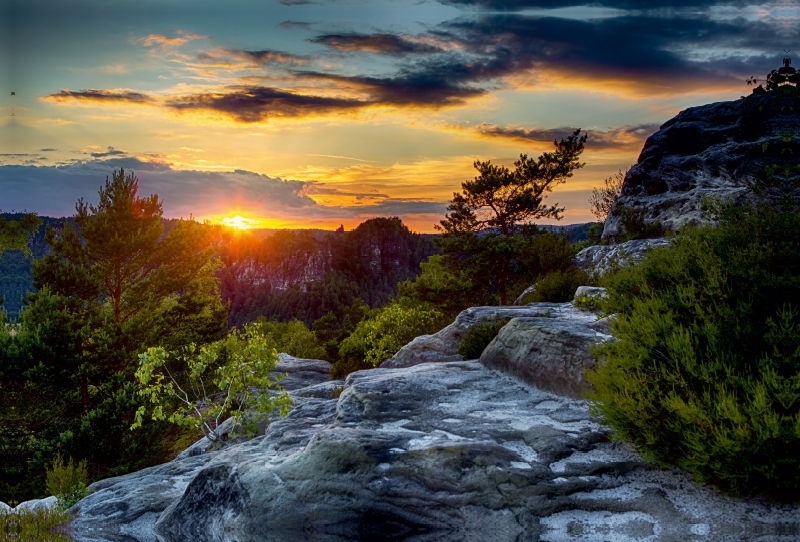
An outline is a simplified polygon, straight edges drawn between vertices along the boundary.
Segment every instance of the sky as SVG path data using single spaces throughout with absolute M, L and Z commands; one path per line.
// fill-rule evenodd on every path
M 239 215 L 241 224 L 274 228 L 351 228 L 374 216 L 398 216 L 415 231 L 432 232 L 461 183 L 475 176 L 475 160 L 511 166 L 521 153 L 536 157 L 578 127 L 589 135 L 581 170 L 547 196 L 546 203 L 565 207 L 563 224 L 592 221 L 587 196 L 611 174 L 634 164 L 647 137 L 684 108 L 733 99 L 749 93 L 747 77 L 763 77 L 796 47 L 800 64 L 800 0 L 702 2 L 698 0 L 604 0 L 590 3 L 566 0 L 70 0 L 0 0 L 0 209 L 60 216 L 72 215 L 78 198 L 93 204 L 106 177 L 121 168 L 136 175 L 142 195 L 159 194 L 166 218 L 192 217 L 217 223 Z

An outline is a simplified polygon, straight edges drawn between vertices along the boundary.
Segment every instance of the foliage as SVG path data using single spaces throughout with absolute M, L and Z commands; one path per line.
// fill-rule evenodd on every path
M 456 352 L 465 360 L 478 359 L 491 341 L 496 337 L 499 332 L 509 321 L 509 319 L 498 319 L 480 323 L 471 327 L 459 346 Z
M 161 218 L 161 203 L 156 196 L 139 198 L 137 179 L 120 171 L 101 190 L 97 206 L 79 201 L 74 218 L 46 231 L 49 253 L 34 264 L 34 292 L 15 327 L 0 329 L 0 402 L 11 406 L 0 410 L 0 431 L 3 441 L 0 451 L 0 499 L 28 500 L 44 493 L 45 473 L 58 453 L 87 461 L 90 479 L 113 476 L 162 462 L 170 457 L 170 427 L 165 423 L 153 423 L 135 434 L 129 431 L 134 413 L 142 403 L 133 379 L 138 354 L 156 343 L 173 350 L 194 342 L 201 345 L 218 339 L 226 325 L 226 307 L 222 304 L 214 274 L 216 267 L 209 230 L 192 221 L 176 221 L 167 233 Z
M 684 230 L 672 241 L 672 248 L 651 250 L 640 264 L 619 271 L 607 284 L 610 295 L 605 309 L 618 315 L 611 327 L 616 341 L 604 343 L 595 352 L 605 360 L 589 378 L 597 390 L 591 397 L 596 412 L 612 427 L 617 438 L 629 441 L 650 458 L 682 468 L 698 479 L 735 495 L 760 494 L 794 501 L 800 481 L 800 463 L 796 451 L 800 443 L 800 242 L 800 217 L 794 205 L 778 209 L 762 205 L 741 207 L 725 206 L 717 208 L 719 226 Z
M 88 495 L 87 485 L 89 480 L 86 459 L 75 464 L 71 456 L 65 465 L 60 453 L 58 453 L 53 463 L 52 468 L 47 471 L 46 480 L 46 487 L 49 494 L 57 497 L 60 510 L 66 510 Z
M 555 152 L 544 152 L 537 160 L 522 154 L 514 164 L 515 170 L 485 162 L 477 161 L 473 165 L 479 173 L 473 180 L 462 183 L 462 193 L 455 193 L 447 208 L 448 212 L 437 227 L 443 234 L 436 242 L 442 249 L 451 268 L 466 272 L 474 286 L 497 291 L 500 304 L 507 304 L 508 286 L 513 272 L 514 256 L 518 253 L 524 238 L 536 233 L 538 229 L 530 226 L 532 221 L 544 218 L 559 218 L 563 208 L 544 205 L 544 195 L 573 175 L 573 171 L 584 166 L 579 161 L 586 139 L 577 129 L 572 135 L 555 143 Z
M 268 420 L 276 409 L 282 417 L 289 411 L 290 399 L 286 393 L 270 394 L 269 389 L 283 390 L 276 384 L 280 378 L 272 378 L 269 372 L 277 366 L 278 355 L 271 342 L 255 325 L 248 325 L 242 333 L 235 329 L 224 339 L 210 345 L 199 347 L 191 344 L 178 351 L 169 352 L 160 347 L 151 347 L 139 356 L 139 367 L 135 374 L 140 387 L 138 393 L 147 399 L 149 407 L 139 406 L 131 430 L 141 427 L 147 413 L 152 420 L 166 420 L 180 426 L 188 425 L 194 427 L 213 443 L 220 443 L 233 435 L 224 436 L 218 432 L 221 421 L 229 416 L 251 437 L 257 433 L 256 424 Z M 182 371 L 186 379 L 178 378 Z
M 8 220 L 0 215 L 0 256 L 5 250 L 14 251 L 21 251 L 26 254 L 30 255 L 29 243 L 41 224 L 41 220 L 37 217 L 35 213 L 25 213 L 17 220 Z
M 584 310 L 593 311 L 595 312 L 602 311 L 603 303 L 599 295 L 582 295 L 580 296 L 576 296 L 573 301 L 573 305 L 577 308 Z
M 599 222 L 604 223 L 612 206 L 616 203 L 620 196 L 625 177 L 627 173 L 627 168 L 624 172 L 621 170 L 605 179 L 604 186 L 597 188 L 593 188 L 592 193 L 589 198 L 590 210 L 597 218 Z
M 26 542 L 70 542 L 71 538 L 53 531 L 65 526 L 71 518 L 68 513 L 57 508 L 39 508 L 34 511 L 25 510 L 15 511 L 0 510 L 0 539 L 11 542 L 15 541 Z
M 443 256 L 435 255 L 429 257 L 427 262 L 421 263 L 422 273 L 413 280 L 407 280 L 398 284 L 398 292 L 400 297 L 410 303 L 426 303 L 435 307 L 445 315 L 453 317 L 466 308 L 474 304 L 478 301 L 476 293 L 465 271 L 452 270 L 447 267 Z
M 639 209 L 626 207 L 619 208 L 621 224 L 625 233 L 622 240 L 623 242 L 632 240 L 662 237 L 666 232 L 659 221 L 649 224 L 645 222 L 644 209 Z
M 521 303 L 542 302 L 546 302 L 561 303 L 571 301 L 578 287 L 584 285 L 595 285 L 596 279 L 589 273 L 585 271 L 572 268 L 564 270 L 557 270 L 543 277 L 535 283 L 535 288 L 533 292 L 525 296 Z
M 405 345 L 418 336 L 435 332 L 440 328 L 441 313 L 434 309 L 419 307 L 405 307 L 399 303 L 393 303 L 377 311 L 371 317 L 361 321 L 350 336 L 341 342 L 340 355 L 345 360 L 350 359 L 361 360 L 374 367 L 391 357 Z
M 301 358 L 312 359 L 322 359 L 326 357 L 326 349 L 320 345 L 318 337 L 302 322 L 296 319 L 284 323 L 269 321 L 260 316 L 254 327 L 272 343 L 278 352 Z

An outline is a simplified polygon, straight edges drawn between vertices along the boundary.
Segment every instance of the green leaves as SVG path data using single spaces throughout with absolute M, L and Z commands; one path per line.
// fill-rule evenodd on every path
M 0 255 L 7 250 L 18 250 L 23 251 L 26 255 L 30 255 L 29 243 L 41 224 L 41 220 L 37 217 L 35 213 L 25 213 L 18 221 L 8 220 L 0 216 Z
M 641 263 L 621 271 L 606 283 L 610 294 L 605 311 L 618 314 L 611 327 L 616 341 L 604 343 L 595 349 L 603 361 L 595 372 L 587 375 L 597 390 L 591 397 L 594 411 L 612 427 L 616 437 L 633 443 L 650 458 L 681 467 L 698 479 L 733 494 L 759 494 L 782 499 L 797 499 L 800 482 L 800 460 L 795 453 L 800 442 L 800 219 L 794 210 L 762 206 L 716 207 L 719 226 L 683 230 L 668 249 L 653 249 Z
M 150 406 L 139 406 L 131 429 L 141 428 L 147 416 L 153 420 L 166 420 L 179 426 L 188 425 L 194 427 L 212 442 L 219 443 L 234 435 L 219 434 L 220 423 L 229 416 L 234 419 L 234 425 L 253 437 L 257 430 L 256 425 L 269 419 L 276 412 L 283 417 L 288 411 L 292 402 L 277 384 L 282 376 L 272 377 L 270 373 L 277 365 L 278 355 L 269 338 L 259 331 L 257 325 L 248 325 L 243 332 L 235 330 L 222 340 L 199 348 L 193 344 L 180 350 L 169 352 L 160 347 L 151 347 L 139 356 L 139 367 L 135 374 L 139 387 L 138 393 Z

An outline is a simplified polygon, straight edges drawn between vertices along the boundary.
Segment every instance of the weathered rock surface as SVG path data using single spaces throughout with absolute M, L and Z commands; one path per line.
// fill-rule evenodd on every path
M 9 505 L 4 502 L 0 501 L 0 513 L 12 510 L 12 509 Z
M 39 510 L 43 510 L 55 508 L 58 502 L 56 496 L 50 496 L 45 498 L 26 501 L 18 504 L 13 510 L 16 512 L 24 511 L 35 512 Z
M 766 94 L 728 102 L 722 102 L 686 109 L 667 122 L 647 140 L 637 162 L 626 174 L 620 199 L 611 209 L 602 236 L 606 241 L 618 242 L 625 232 L 622 222 L 622 208 L 642 210 L 645 224 L 660 223 L 664 229 L 678 232 L 683 225 L 706 223 L 702 202 L 705 197 L 729 198 L 735 201 L 754 196 L 750 188 L 755 176 L 763 174 L 766 164 L 779 165 L 795 160 L 800 150 L 800 118 L 797 114 L 797 96 L 793 91 L 775 90 Z
M 639 261 L 643 258 L 649 248 L 668 247 L 671 243 L 665 238 L 634 240 L 616 245 L 596 245 L 588 247 L 582 250 L 575 256 L 573 265 L 579 269 L 596 272 L 601 275 L 618 266 L 622 267 Z
M 523 384 L 476 361 L 426 364 L 398 370 L 378 369 L 351 374 L 339 400 L 303 399 L 289 416 L 272 424 L 265 436 L 212 453 L 187 458 L 93 485 L 97 491 L 78 504 L 73 529 L 77 541 L 272 541 L 277 542 L 379 540 L 438 541 L 577 541 L 796 540 L 800 508 L 723 497 L 689 480 L 682 472 L 656 470 L 624 446 L 607 441 L 606 430 L 590 417 L 585 402 L 556 395 Z
M 462 357 L 456 351 L 470 328 L 477 324 L 498 319 L 524 317 L 548 317 L 560 319 L 590 322 L 597 318 L 594 315 L 577 309 L 570 303 L 532 303 L 524 306 L 473 307 L 461 312 L 452 324 L 435 334 L 419 336 L 382 364 L 380 368 L 397 368 L 410 367 L 421 363 L 461 361 Z
M 590 351 L 590 347 L 599 341 L 611 339 L 610 335 L 593 328 L 594 323 L 546 318 L 515 318 L 502 328 L 495 339 L 487 346 L 480 358 L 483 365 L 513 376 L 522 381 L 548 391 L 575 398 L 582 398 L 591 386 L 584 376 L 584 371 L 594 367 L 597 361 Z
M 328 382 L 331 380 L 330 375 L 331 365 L 328 361 L 321 360 L 297 358 L 284 353 L 281 353 L 279 362 L 272 373 L 285 374 L 279 384 L 287 391 L 291 391 L 317 384 Z

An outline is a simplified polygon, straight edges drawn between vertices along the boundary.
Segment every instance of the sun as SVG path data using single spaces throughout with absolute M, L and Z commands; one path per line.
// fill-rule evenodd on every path
M 223 218 L 221 222 L 224 225 L 232 227 L 239 229 L 250 229 L 257 226 L 258 222 L 257 220 L 250 219 L 246 218 L 236 215 L 237 216 Z

